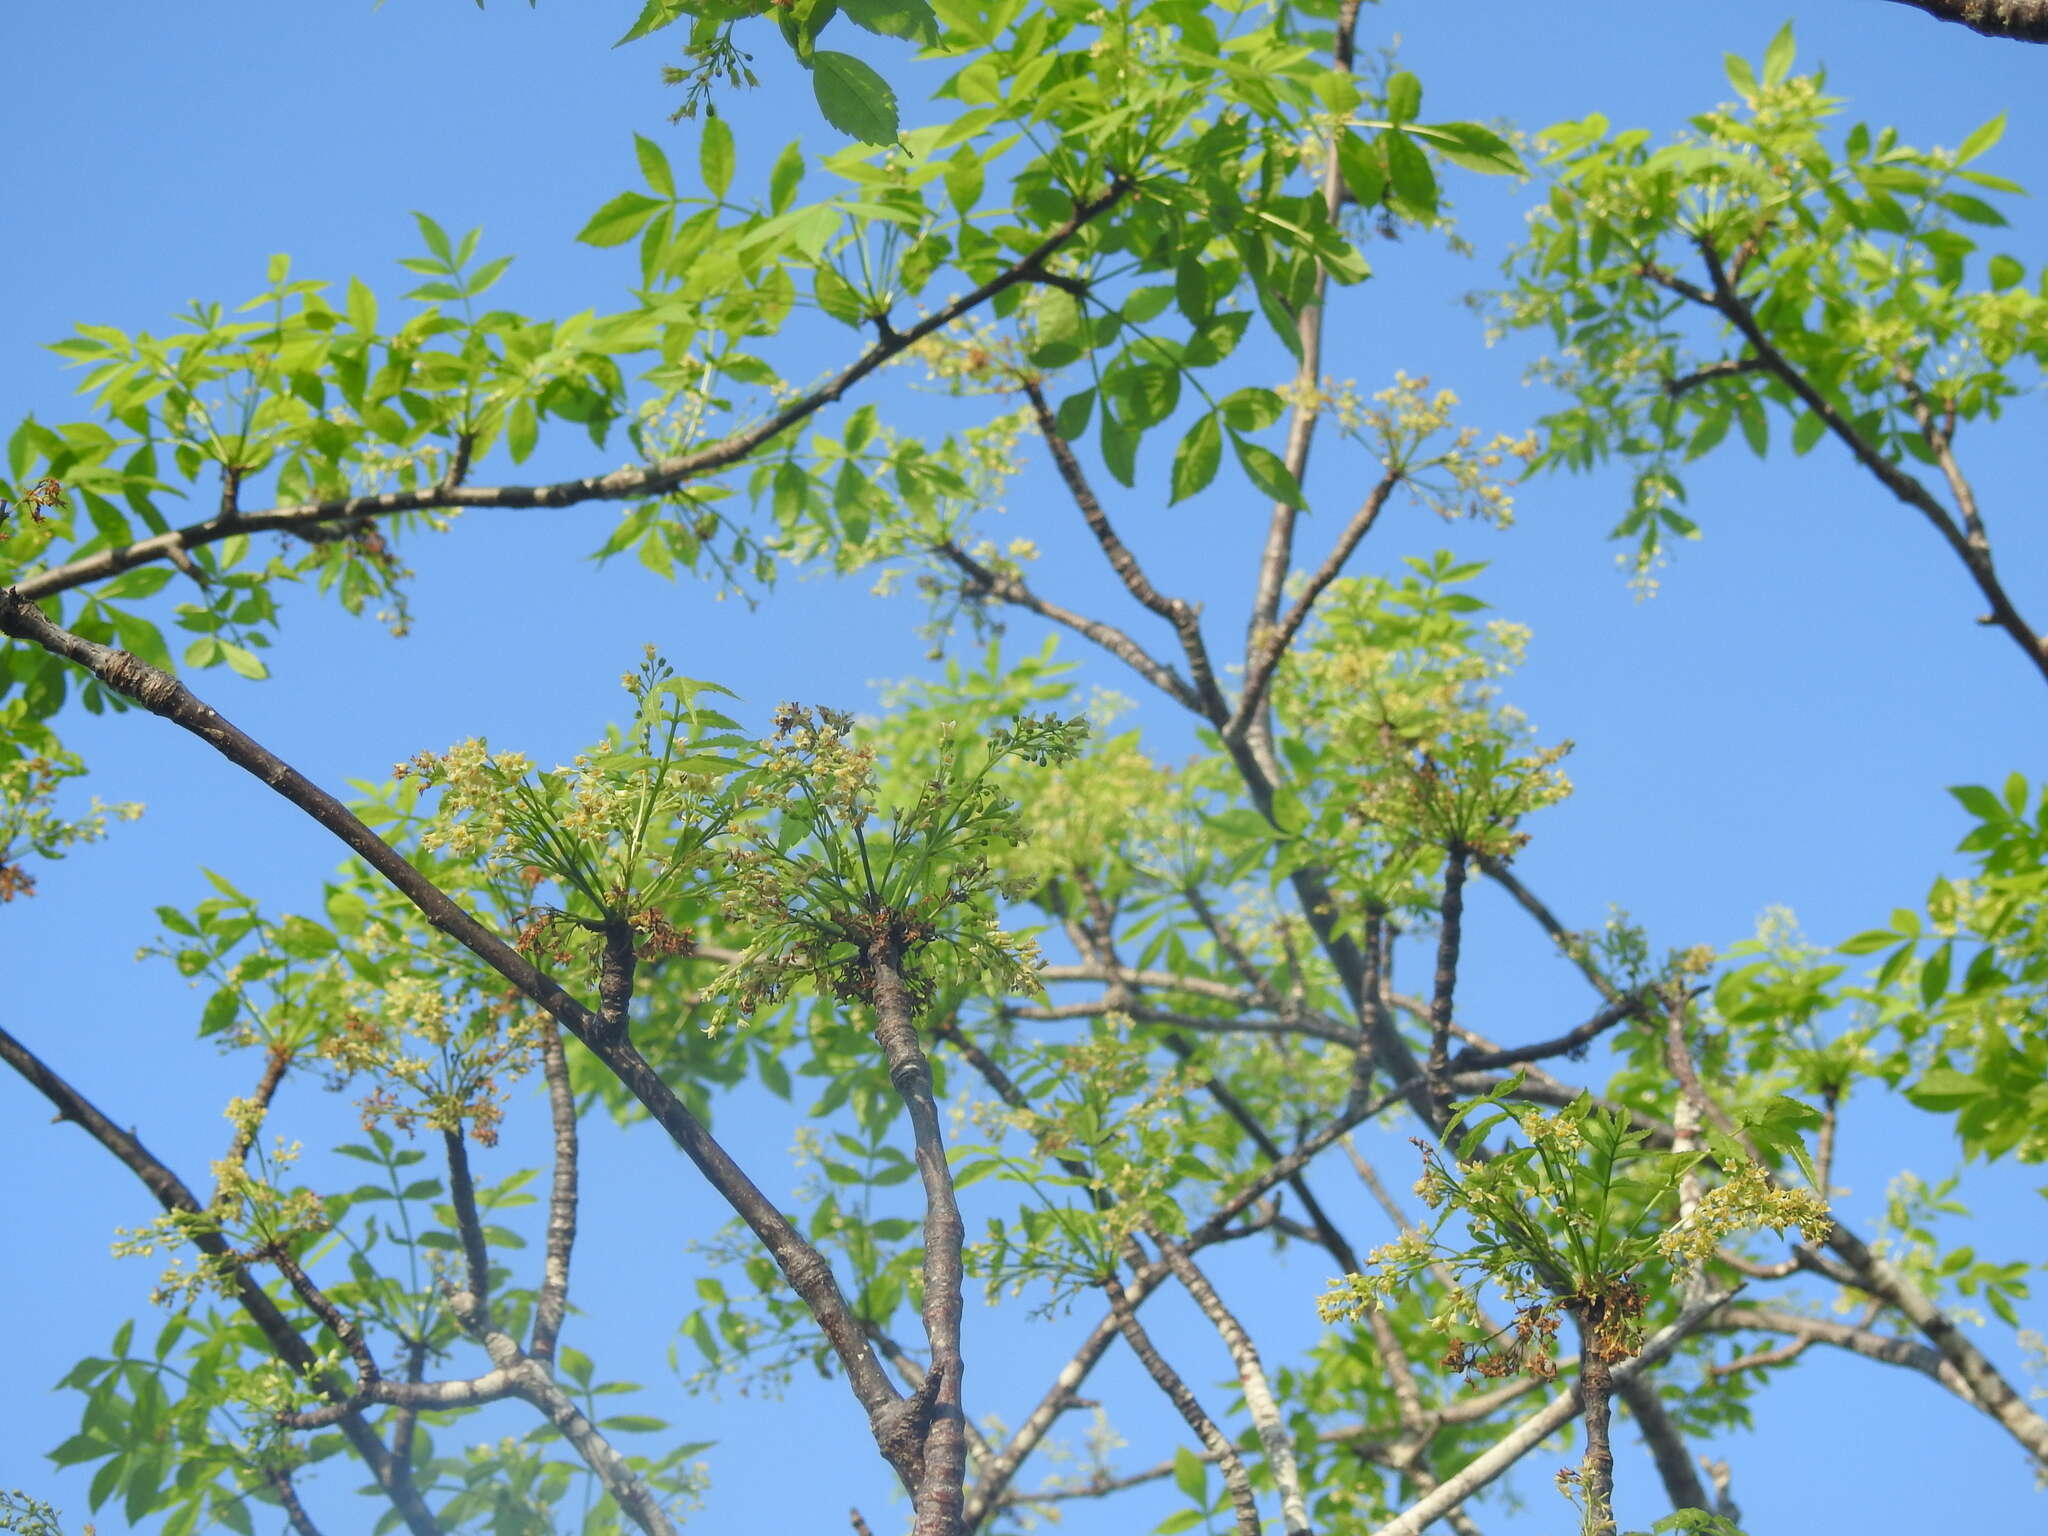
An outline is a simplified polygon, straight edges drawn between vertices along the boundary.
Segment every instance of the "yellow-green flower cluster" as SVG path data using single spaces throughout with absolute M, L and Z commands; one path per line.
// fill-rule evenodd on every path
M 1773 1183 L 1767 1171 L 1759 1164 L 1747 1163 L 1731 1168 L 1723 1182 L 1703 1195 L 1688 1217 L 1659 1235 L 1658 1246 L 1668 1261 L 1681 1268 L 1694 1268 L 1707 1261 L 1727 1238 L 1741 1232 L 1768 1228 L 1780 1234 L 1795 1226 L 1809 1245 L 1824 1241 L 1833 1225 L 1825 1201 L 1811 1190 L 1786 1188 Z

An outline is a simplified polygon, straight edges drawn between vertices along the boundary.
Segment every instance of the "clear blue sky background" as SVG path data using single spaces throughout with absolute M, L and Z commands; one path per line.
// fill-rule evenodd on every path
M 1493 560 L 1481 593 L 1536 637 L 1512 696 L 1547 737 L 1574 737 L 1577 799 L 1550 816 L 1523 869 L 1570 924 L 1591 927 L 1618 901 L 1664 946 L 1742 939 L 1767 904 L 1790 905 L 1813 937 L 1830 943 L 1921 897 L 1964 827 L 1942 787 L 2039 769 L 2046 698 L 2004 638 L 1973 626 L 1974 593 L 1925 529 L 1823 450 L 1805 461 L 1717 462 L 1692 482 L 1704 542 L 1682 549 L 1655 603 L 1633 601 L 1602 538 L 1624 498 L 1619 478 L 1545 480 L 1524 492 L 1513 532 L 1442 528 L 1409 511 L 1374 536 L 1367 569 L 1445 544 Z M 609 51 L 634 6 L 582 3 L 209 4 L 176 9 L 111 0 L 94 6 L 9 5 L 0 16 L 6 236 L 0 258 L 0 425 L 74 415 L 64 369 L 39 348 L 82 320 L 161 330 L 194 297 L 236 302 L 259 287 L 269 253 L 291 252 L 297 276 L 363 277 L 395 297 L 418 208 L 518 258 L 497 297 L 534 315 L 623 305 L 631 256 L 572 243 L 591 210 L 635 181 L 630 132 L 650 134 L 691 165 L 697 128 L 666 125 L 665 40 Z M 414 545 L 416 632 L 403 642 L 295 597 L 265 686 L 210 674 L 201 686 L 231 717 L 330 786 L 476 731 L 545 760 L 568 753 L 617 713 L 616 678 L 645 640 L 746 695 L 757 718 L 784 696 L 872 706 L 871 684 L 920 670 L 913 606 L 878 607 L 859 583 L 793 582 L 756 612 L 626 566 L 597 576 L 584 558 L 610 521 L 606 509 L 472 515 L 447 539 Z M 281 908 L 310 906 L 338 851 L 287 807 L 154 720 L 69 720 L 103 797 L 148 801 L 147 819 L 42 876 L 40 897 L 0 912 L 0 1008 L 15 1031 L 196 1184 L 226 1139 L 218 1108 L 254 1071 L 192 1044 L 195 997 L 163 966 L 132 963 L 160 902 L 196 902 L 205 863 Z M 797 1382 L 787 1401 L 683 1399 L 662 1363 L 692 1259 L 725 1215 L 653 1136 L 592 1134 L 572 1341 L 648 1387 L 684 1439 L 718 1439 L 705 1529 L 841 1529 L 850 1502 L 886 1531 L 900 1514 L 841 1385 Z M 1813 1362 L 1758 1403 L 1756 1434 L 1720 1444 L 1755 1532 L 2039 1527 L 2044 1505 L 2010 1440 L 1922 1379 L 1838 1358 Z M 1400 0 L 1366 11 L 1361 43 L 1400 41 L 1433 118 L 1505 119 L 1527 129 L 1592 111 L 1661 131 L 1725 97 L 1721 53 L 1755 55 L 1788 14 L 1781 0 L 1686 6 Z M 0 1486 L 28 1486 L 84 1520 L 86 1471 L 51 1474 L 39 1454 L 73 1431 L 78 1400 L 49 1386 L 146 1303 L 154 1266 L 107 1257 L 110 1230 L 151 1214 L 141 1187 L 10 1076 L 0 1083 L 0 1314 L 13 1320 L 0 1374 Z M 1949 145 L 2002 107 L 2014 121 L 1985 167 L 2028 181 L 2048 162 L 2048 50 L 1985 40 L 1881 0 L 1830 0 L 1797 13 L 1803 67 L 1818 58 L 1855 114 Z M 1377 275 L 1332 329 L 1333 370 L 1374 389 L 1398 367 L 1458 389 L 1475 423 L 1514 430 L 1546 403 L 1519 383 L 1526 352 L 1486 348 L 1459 295 L 1489 282 L 1528 190 L 1454 181 L 1477 261 L 1456 262 L 1427 239 L 1373 247 Z M 1586 1012 L 1581 987 L 1487 891 L 1475 899 L 1467 1015 L 1492 1035 L 1529 1039 Z M 2048 615 L 2039 399 L 1970 451 L 2003 562 L 2023 610 Z M 1897 1104 L 1868 1102 L 1851 1115 L 1841 1166 L 1849 1216 L 1867 1229 L 1892 1171 L 1948 1172 L 1958 1155 L 1938 1124 Z M 1244 586 L 1212 506 L 1168 515 L 1129 498 L 1117 511 L 1163 587 L 1215 592 Z M 1091 1315 L 1052 1321 L 973 1360 L 972 1407 L 1019 1417 Z M 762 92 L 724 103 L 756 181 L 787 136 L 837 145 L 765 39 Z M 1084 607 L 1116 602 L 1108 582 L 1061 558 L 1076 549 L 1036 468 L 1011 496 L 1010 523 L 1048 548 L 1047 577 Z M 2011 1168 L 1973 1177 L 1986 1253 L 2041 1261 L 2039 1203 Z M 1272 1314 L 1271 1286 L 1294 1287 L 1300 1343 L 1325 1266 L 1231 1253 L 1218 1283 Z M 768 1189 L 785 1189 L 789 1112 L 749 1101 L 720 1125 Z M 1177 1438 L 1120 1360 L 1096 1378 L 1143 1465 Z M 1525 1513 L 1481 1512 L 1488 1532 L 1565 1530 L 1541 1456 L 1520 1477 Z M 352 1116 L 309 1085 L 285 1096 L 281 1120 L 314 1147 Z M 1202 1382 L 1227 1368 L 1189 1315 L 1162 1307 L 1155 1325 Z M 1078 1532 L 1144 1530 L 1169 1506 L 1160 1501 L 1069 1512 Z M 369 1514 L 330 1473 L 310 1493 L 330 1532 L 367 1529 Z M 522 471 L 542 479 L 616 463 L 563 438 Z M 1643 1462 L 1623 1464 L 1623 1516 L 1646 1525 L 1663 1507 Z M 2035 264 L 2048 250 L 2036 209 L 1995 244 Z M 917 72 L 887 48 L 873 51 L 921 118 Z M 1370 1232 L 1359 1196 L 1329 1173 L 1324 1197 Z M 1141 700 L 1172 746 L 1169 711 Z M 1091 659 L 1088 676 L 1135 691 Z

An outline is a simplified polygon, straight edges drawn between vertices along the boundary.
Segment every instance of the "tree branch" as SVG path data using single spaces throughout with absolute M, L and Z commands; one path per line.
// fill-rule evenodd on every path
M 1059 606 L 1039 596 L 1022 579 L 984 566 L 950 539 L 934 546 L 934 552 L 956 566 L 967 578 L 967 593 L 974 598 L 990 598 L 1019 607 L 1071 630 L 1111 653 L 1186 709 L 1207 718 L 1202 698 L 1173 667 L 1159 661 L 1123 630 Z
M 1987 37 L 2040 44 L 2048 42 L 2048 0 L 1894 0 L 1925 12 L 1941 21 L 1959 24 Z
M 1584 1023 L 1550 1040 L 1526 1046 L 1484 1052 L 1467 1044 L 1449 1062 L 1449 1070 L 1454 1073 L 1489 1070 L 1552 1058 L 1561 1055 L 1577 1055 L 1591 1041 L 1623 1021 L 1641 1014 L 1646 1004 L 1639 994 L 1630 994 L 1605 1007 Z
M 1492 1482 L 1578 1414 L 1583 1403 L 1578 1382 L 1530 1416 L 1432 1492 L 1377 1529 L 1373 1536 L 1419 1536 L 1427 1525 Z M 1710 1314 L 1737 1293 L 1738 1287 L 1717 1292 L 1682 1310 L 1676 1319 L 1649 1338 L 1636 1357 L 1613 1367 L 1610 1374 L 1618 1384 L 1653 1369 L 1685 1337 L 1700 1327 Z
M 1102 552 L 1132 597 L 1173 625 L 1188 663 L 1198 712 L 1220 728 L 1229 713 L 1217 682 L 1200 626 L 1199 608 L 1182 599 L 1164 597 L 1153 587 L 1136 558 L 1116 534 L 1073 451 L 1058 429 L 1057 422 L 1038 378 L 1026 376 L 1022 385 L 1061 477 Z
M 108 687 L 191 733 L 309 815 L 386 878 L 435 927 L 474 954 L 579 1038 L 627 1088 L 759 1238 L 818 1322 L 872 1426 L 900 1398 L 863 1335 L 827 1263 L 729 1156 L 628 1039 L 609 1040 L 595 1015 L 436 886 L 341 803 L 194 696 L 180 681 L 129 654 L 90 642 L 56 625 L 13 589 L 0 591 L 0 630 L 84 667 Z
M 1159 1353 L 1136 1316 L 1130 1299 L 1114 1272 L 1103 1277 L 1102 1286 L 1108 1296 L 1118 1328 L 1145 1369 L 1218 1464 L 1233 1504 L 1239 1536 L 1259 1536 L 1262 1528 L 1250 1482 L 1241 1458 L 1175 1370 Z
M 922 1315 L 930 1352 L 928 1375 L 916 1395 L 931 1402 L 929 1423 L 916 1429 L 913 1536 L 956 1536 L 961 1529 L 966 1462 L 962 1392 L 963 1359 L 961 1341 L 964 1224 L 958 1208 L 933 1091 L 929 1062 L 922 1048 L 903 976 L 901 936 L 890 928 L 869 941 L 864 963 L 873 987 L 876 1038 L 912 1124 L 915 1158 L 925 1197 Z
M 1972 537 L 1918 479 L 1890 460 L 1802 373 L 1767 338 L 1747 303 L 1736 293 L 1712 241 L 1702 237 L 1697 241 L 1714 287 L 1708 302 L 1741 332 L 1756 357 L 1808 407 L 1855 458 L 1893 497 L 1922 514 L 1965 567 L 1991 608 L 1991 621 L 2005 630 L 2043 677 L 2048 680 L 2048 638 L 2037 633 L 2020 615 L 2004 589 L 1980 524 Z M 1964 515 L 1975 518 L 1974 499 Z
M 886 363 L 1012 286 L 1046 277 L 1044 263 L 1133 190 L 1134 183 L 1119 176 L 1099 195 L 1079 202 L 1071 216 L 1013 266 L 905 330 L 879 341 L 822 385 L 786 403 L 766 419 L 691 452 L 607 474 L 531 486 L 464 486 L 455 474 L 427 489 L 328 500 L 215 518 L 87 556 L 21 581 L 18 589 L 23 597 L 38 599 L 232 536 L 273 530 L 294 533 L 336 522 L 443 508 L 557 508 L 587 502 L 665 495 L 685 482 L 731 466 L 833 402 Z M 466 446 L 458 439 L 457 461 L 466 469 Z
M 233 1273 L 236 1299 L 276 1356 L 338 1406 L 334 1420 L 414 1536 L 440 1536 L 440 1525 L 361 1412 L 348 1405 L 350 1386 L 333 1374 L 317 1372 L 315 1354 L 269 1294 L 249 1275 L 247 1266 L 218 1232 L 201 1226 L 189 1232 L 195 1248 Z M 127 1167 L 143 1183 L 166 1211 L 197 1215 L 203 1210 L 187 1186 L 131 1133 L 122 1130 L 19 1040 L 0 1028 L 0 1057 L 56 1107 L 58 1120 L 76 1124 Z
M 580 1149 L 577 1115 L 559 1030 L 552 1018 L 542 1018 L 542 1068 L 547 1086 L 553 1131 L 554 1157 L 542 1285 L 536 1300 L 529 1354 L 535 1359 L 552 1365 L 566 1312 L 571 1255 L 577 1235 L 579 1155 Z
M 1245 674 L 1245 684 L 1235 713 L 1220 727 L 1226 736 L 1243 740 L 1255 721 L 1261 719 L 1272 679 L 1285 654 L 1306 621 L 1316 601 L 1341 572 L 1358 545 L 1371 530 L 1390 495 L 1402 478 L 1401 472 L 1389 471 L 1373 488 L 1286 615 L 1249 654 Z
M 1319 410 L 1321 359 L 1328 276 L 1326 268 L 1317 261 L 1311 294 L 1296 316 L 1299 363 L 1296 376 L 1296 398 L 1282 459 L 1298 486 L 1304 483 Z M 1248 679 L 1265 643 L 1265 634 L 1275 626 L 1292 558 L 1297 509 L 1277 500 L 1272 507 L 1247 629 L 1245 662 Z M 1334 25 L 1333 64 L 1338 71 L 1351 73 L 1360 0 L 1341 0 Z M 1241 737 L 1269 779 L 1277 777 L 1277 764 L 1264 711 L 1249 712 Z M 1333 136 L 1322 167 L 1322 196 L 1329 224 L 1336 226 L 1345 193 L 1338 152 L 1340 140 Z

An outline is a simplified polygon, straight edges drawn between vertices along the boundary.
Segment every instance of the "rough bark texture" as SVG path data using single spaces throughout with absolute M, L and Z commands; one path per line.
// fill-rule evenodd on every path
M 2032 43 L 2048 43 L 2048 0 L 1896 0 L 1944 21 L 1962 25 L 1985 36 Z
M 913 1536 L 960 1536 L 965 1505 L 966 1447 L 962 1391 L 963 1360 L 961 1346 L 964 1225 L 957 1204 L 932 1087 L 930 1064 L 921 1044 L 902 973 L 902 952 L 898 937 L 889 931 L 868 944 L 868 973 L 874 987 L 875 1035 L 912 1123 L 916 1161 L 925 1195 L 923 1319 L 930 1351 L 929 1375 L 917 1395 L 924 1403 L 917 1439 L 918 1481 L 912 1490 L 915 1508 Z

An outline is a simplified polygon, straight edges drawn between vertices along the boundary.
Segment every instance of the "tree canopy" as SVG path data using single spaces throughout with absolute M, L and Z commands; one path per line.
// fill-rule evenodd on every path
M 1446 110 L 1352 0 L 1267 5 L 931 0 L 689 8 L 652 0 L 623 40 L 682 59 L 630 142 L 630 185 L 593 169 L 578 242 L 616 264 L 601 306 L 536 315 L 501 306 L 513 258 L 424 212 L 402 284 L 308 274 L 280 254 L 246 303 L 196 301 L 163 332 L 87 320 L 53 348 L 80 380 L 10 427 L 0 503 L 0 921 L 65 898 L 62 859 L 119 861 L 139 807 L 76 795 L 176 741 L 225 762 L 216 803 L 150 805 L 148 818 L 213 818 L 203 884 L 152 894 L 153 926 L 117 937 L 191 988 L 153 1031 L 219 1055 L 234 1089 L 110 1101 L 86 1021 L 0 1020 L 16 1115 L 54 1109 L 27 1180 L 96 1158 L 136 1181 L 116 1250 L 159 1276 L 152 1302 L 69 1369 L 38 1449 L 87 1480 L 65 1524 L 30 1470 L 9 1473 L 8 1527 L 49 1533 L 90 1517 L 190 1530 L 671 1531 L 729 1497 L 716 1399 L 788 1393 L 781 1431 L 746 1464 L 756 1509 L 823 1477 L 856 1531 L 1186 1530 L 1659 1529 L 1739 1534 L 1750 1466 L 1830 1477 L 1752 1419 L 1836 1354 L 1902 1441 L 1930 1402 L 1965 1406 L 1974 1480 L 2010 1482 L 2015 1510 L 2048 1462 L 2023 1213 L 1959 1241 L 1964 1184 L 1890 1159 L 1883 1193 L 1841 1177 L 1931 1126 L 1974 1179 L 2048 1161 L 2048 792 L 2016 761 L 1948 790 L 1966 825 L 1956 860 L 1907 889 L 1854 893 L 1861 926 L 1810 936 L 1760 888 L 1754 932 L 1667 931 L 1620 910 L 1659 848 L 1660 784 L 1602 786 L 1638 824 L 1603 913 L 1556 905 L 1536 867 L 1574 839 L 1571 721 L 1534 720 L 1517 693 L 1532 634 L 1471 540 L 1544 486 L 1611 495 L 1624 575 L 1644 591 L 1715 521 L 1693 492 L 1735 452 L 1833 462 L 1877 540 L 1911 546 L 1925 582 L 1863 601 L 1937 608 L 2022 715 L 2048 675 L 2040 586 L 1999 521 L 2029 490 L 1987 444 L 2028 438 L 2048 357 L 2048 278 L 2000 235 L 2022 187 L 1998 171 L 1999 103 L 1952 149 L 1858 120 L 1784 27 L 1675 133 L 1616 127 L 1594 109 L 1540 129 Z M 315 599 L 384 624 L 336 632 L 362 673 L 403 670 L 407 630 L 435 609 L 505 633 L 505 677 L 569 625 L 548 573 L 436 583 L 412 569 L 463 541 L 517 544 L 516 513 L 571 519 L 650 642 L 508 733 L 473 718 L 464 675 L 433 679 L 442 734 L 389 765 L 267 729 L 272 667 Z M 1526 203 L 1524 231 L 1459 323 L 1536 350 L 1529 419 L 1493 420 L 1368 344 L 1370 311 L 1408 263 L 1462 253 L 1461 202 L 1498 183 Z M 739 640 L 675 644 L 676 608 L 796 613 L 807 575 L 872 586 L 861 624 L 915 630 L 929 663 L 862 706 L 788 672 L 776 706 L 732 691 Z M 330 843 L 294 886 L 239 871 L 281 809 Z M 771 138 L 732 95 L 763 77 L 790 107 Z M 1739 729 L 1703 721 L 1700 757 L 1753 772 Z M 99 996 L 73 955 L 49 962 L 87 1014 Z M 197 1163 L 160 1152 L 171 1125 L 218 1144 Z M 1811 653 L 1853 656 L 1861 637 L 1820 627 Z M 1686 709 L 1647 678 L 1643 714 Z

